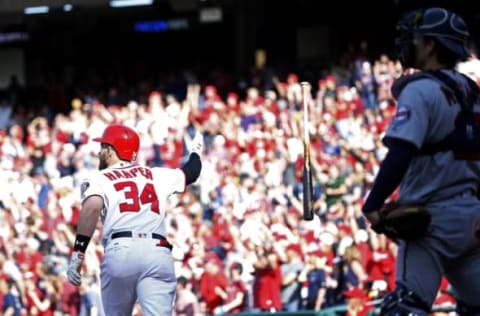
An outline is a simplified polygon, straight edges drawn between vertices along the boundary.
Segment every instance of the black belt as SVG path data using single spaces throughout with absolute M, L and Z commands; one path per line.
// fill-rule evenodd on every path
M 172 251 L 172 246 L 167 240 L 165 237 L 159 234 L 155 233 L 137 233 L 137 237 L 142 238 L 151 237 L 151 238 L 159 240 L 159 243 L 156 245 L 158 246 L 167 248 Z M 122 238 L 130 238 L 134 237 L 134 235 L 132 231 L 120 231 L 118 232 L 112 233 L 111 238 L 111 239 Z

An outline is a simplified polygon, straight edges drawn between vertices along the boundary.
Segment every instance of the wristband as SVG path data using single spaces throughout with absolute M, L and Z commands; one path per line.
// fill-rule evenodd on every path
M 78 234 L 77 233 L 76 238 L 74 245 L 74 251 L 79 251 L 77 252 L 85 253 L 86 250 L 90 241 L 91 237 L 90 237 L 83 235 Z

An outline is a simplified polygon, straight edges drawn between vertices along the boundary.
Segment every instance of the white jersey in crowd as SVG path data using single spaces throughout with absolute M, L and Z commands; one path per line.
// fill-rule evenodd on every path
M 148 167 L 122 162 L 118 164 L 100 171 L 89 179 L 84 180 L 81 186 L 82 202 L 90 196 L 95 195 L 101 196 L 104 201 L 104 208 L 101 214 L 101 218 L 103 225 L 103 240 L 107 239 L 113 233 L 117 231 L 130 231 L 146 233 L 155 233 L 165 236 L 166 230 L 164 222 L 166 201 L 170 194 L 185 192 L 185 175 L 181 169 L 176 169 L 156 167 Z
M 449 102 L 439 86 L 440 82 L 427 78 L 413 81 L 407 84 L 408 89 L 403 89 L 398 99 L 397 113 L 385 135 L 385 139 L 392 138 L 400 139 L 410 142 L 420 149 L 425 144 L 438 142 L 453 131 L 456 117 L 461 109 L 459 104 Z M 399 193 L 399 202 L 406 203 L 425 203 L 442 201 L 449 198 L 467 191 L 475 193 L 480 182 L 480 161 L 456 160 L 452 151 L 447 151 L 429 155 L 421 155 L 414 158 L 406 174 L 401 183 Z M 468 85 L 464 77 L 455 71 L 444 71 L 463 88 L 467 89 Z M 474 112 L 480 112 L 480 105 L 475 103 Z

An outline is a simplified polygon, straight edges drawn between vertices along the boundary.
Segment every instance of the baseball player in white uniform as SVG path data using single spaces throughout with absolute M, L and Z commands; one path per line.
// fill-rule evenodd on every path
M 480 315 L 480 202 L 478 198 L 480 184 L 478 134 L 467 128 L 460 132 L 461 137 L 439 146 L 455 130 L 464 114 L 462 105 L 468 105 L 476 113 L 480 112 L 479 93 L 478 87 L 466 77 L 455 71 L 455 64 L 469 55 L 466 47 L 469 34 L 465 22 L 457 14 L 441 8 L 431 8 L 408 13 L 399 25 L 400 36 L 397 42 L 400 59 L 404 68 L 414 68 L 422 71 L 397 81 L 392 91 L 397 97 L 397 113 L 386 133 L 384 141 L 389 149 L 388 153 L 381 165 L 374 184 L 363 206 L 363 212 L 374 226 L 381 222 L 378 211 L 393 191 L 399 185 L 399 203 L 425 205 L 431 215 L 431 222 L 421 237 L 411 240 L 400 240 L 397 261 L 397 285 L 394 292 L 386 296 L 381 306 L 381 315 L 428 315 L 437 294 L 442 276 L 446 276 L 455 290 L 457 302 L 457 310 L 460 315 Z M 476 145 L 466 141 L 472 133 L 476 138 Z M 432 77 L 422 76 L 427 73 L 436 74 Z M 467 148 L 459 152 L 458 148 Z M 476 114 L 477 128 L 479 122 Z
M 134 304 L 138 300 L 144 316 L 171 315 L 176 285 L 176 279 L 170 244 L 164 236 L 166 227 L 164 223 L 166 199 L 171 194 L 184 192 L 187 185 L 197 180 L 201 170 L 200 154 L 204 141 L 199 133 L 193 138 L 189 159 L 181 168 L 175 169 L 157 167 L 151 168 L 133 164 L 139 149 L 140 138 L 132 128 L 117 124 L 106 126 L 102 136 L 93 140 L 101 143 L 99 173 L 81 183 L 82 206 L 78 223 L 76 239 L 67 272 L 69 281 L 76 286 L 81 285 L 81 269 L 85 252 L 100 217 L 103 224 L 102 237 L 104 253 L 101 269 L 101 279 L 102 299 L 105 315 L 112 316 L 131 316 Z

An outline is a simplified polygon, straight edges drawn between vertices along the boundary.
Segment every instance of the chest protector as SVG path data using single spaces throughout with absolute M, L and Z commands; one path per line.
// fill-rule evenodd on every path
M 480 160 L 480 113 L 474 113 L 474 104 L 479 103 L 480 89 L 474 81 L 464 75 L 468 84 L 467 92 L 464 92 L 456 81 L 446 74 L 440 71 L 422 71 L 411 75 L 407 75 L 400 78 L 396 81 L 392 87 L 392 94 L 397 99 L 400 93 L 407 84 L 415 80 L 427 78 L 437 81 L 442 87 L 442 91 L 448 101 L 457 103 L 461 108 L 459 113 L 456 118 L 454 130 L 441 140 L 437 142 L 424 144 L 420 151 L 420 155 L 432 155 L 439 152 L 449 151 L 453 151 L 456 159 L 463 160 Z

